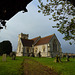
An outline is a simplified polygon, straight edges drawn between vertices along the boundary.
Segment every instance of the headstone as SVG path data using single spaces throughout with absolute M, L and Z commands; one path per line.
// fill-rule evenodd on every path
M 10 57 L 13 59 L 11 60 L 15 60 L 16 56 L 16 53 L 15 52 L 11 52 L 10 55 Z
M 3 54 L 2 57 L 2 61 L 6 61 L 6 54 Z
M 61 62 L 61 57 L 58 55 L 56 55 L 54 63 L 55 62 Z
M 12 60 L 15 60 L 16 56 L 14 54 L 12 57 Z
M 58 55 L 56 55 L 54 63 L 55 62 L 59 62 L 58 57 Z
M 59 54 L 58 59 L 59 60 L 57 61 L 62 62 L 61 60 L 61 56 Z
M 70 61 L 69 58 L 70 58 L 68 54 L 66 57 L 66 61 Z

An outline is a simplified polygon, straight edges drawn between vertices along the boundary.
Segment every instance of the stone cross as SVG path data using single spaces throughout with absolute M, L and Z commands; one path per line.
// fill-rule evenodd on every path
M 2 61 L 6 61 L 6 54 L 3 54 L 2 57 Z

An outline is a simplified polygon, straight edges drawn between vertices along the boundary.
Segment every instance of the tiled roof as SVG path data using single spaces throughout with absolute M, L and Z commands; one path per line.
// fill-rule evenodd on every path
M 40 39 L 36 44 L 36 45 L 40 45 L 49 43 L 49 42 L 54 35 L 55 34 L 51 35 L 41 38 Z
M 21 37 L 21 39 L 23 46 L 33 47 L 32 46 L 32 45 L 34 41 L 33 40 L 23 39 Z
M 41 38 L 40 36 L 29 40 L 30 39 L 22 39 L 21 37 L 21 39 L 23 46 L 33 47 L 31 46 L 34 45 L 41 45 L 49 43 L 49 42 L 54 35 L 55 34 L 51 35 Z
M 37 38 L 38 40 L 40 36 L 37 37 L 30 40 L 33 40 L 34 42 L 37 41 Z

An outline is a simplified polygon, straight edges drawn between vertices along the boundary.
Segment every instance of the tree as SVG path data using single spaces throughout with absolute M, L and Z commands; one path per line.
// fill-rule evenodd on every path
M 72 5 L 74 5 L 75 8 L 75 0 L 68 0 L 66 1 L 70 1 Z M 67 0 L 62 0 L 65 1 Z
M 51 20 L 51 19 L 56 22 L 57 22 L 56 26 L 53 26 L 53 28 L 58 28 L 58 31 L 63 34 L 64 34 L 64 39 L 67 40 L 71 40 L 70 44 L 74 43 L 75 45 L 75 0 L 46 0 L 46 2 L 45 2 L 42 0 L 38 0 L 39 2 L 38 8 L 41 10 L 37 11 L 40 13 L 41 12 L 45 15 L 43 16 L 51 15 L 53 16 L 48 19 Z
M 0 43 L 0 55 L 5 54 L 10 55 L 10 52 L 12 52 L 12 45 L 10 41 L 4 41 Z
M 33 0 L 0 0 L 0 29 L 3 29 L 4 26 L 6 29 L 6 21 L 10 19 L 16 14 L 21 11 L 26 12 L 27 12 L 26 6 Z

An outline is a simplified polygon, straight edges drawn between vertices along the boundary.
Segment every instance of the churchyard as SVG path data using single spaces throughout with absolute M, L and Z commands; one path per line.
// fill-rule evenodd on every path
M 32 58 L 34 57 L 16 57 L 15 61 L 14 59 L 13 61 L 12 58 L 8 56 L 7 58 L 6 56 L 6 61 L 2 61 L 2 56 L 0 56 L 0 75 L 22 75 L 24 72 L 24 75 L 30 75 L 30 74 L 27 73 L 30 72 L 31 72 L 31 75 L 33 75 L 34 75 L 34 74 L 36 71 L 33 70 L 37 70 L 37 73 L 36 75 L 38 75 L 41 70 L 41 73 L 43 74 L 41 74 L 39 75 L 45 74 L 48 75 L 47 72 L 50 73 L 52 74 L 50 75 L 75 75 L 75 58 L 70 58 L 70 61 L 68 62 L 67 63 L 66 58 L 62 58 L 61 61 L 63 62 L 57 63 L 54 62 L 55 58 L 47 58 L 39 57 L 41 58 L 37 57 Z

